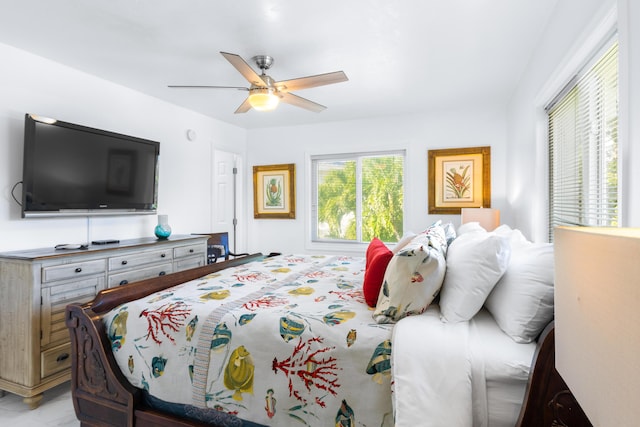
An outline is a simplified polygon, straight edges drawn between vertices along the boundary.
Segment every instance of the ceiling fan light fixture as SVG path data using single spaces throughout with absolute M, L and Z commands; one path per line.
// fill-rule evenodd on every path
M 234 114 L 240 114 L 245 113 L 252 109 L 259 111 L 271 111 L 277 108 L 279 101 L 317 113 L 327 109 L 324 105 L 319 104 L 292 93 L 294 91 L 348 81 L 347 77 L 343 71 L 339 71 L 303 77 L 281 81 L 276 81 L 265 73 L 274 62 L 272 57 L 265 55 L 259 55 L 252 58 L 261 71 L 259 75 L 240 55 L 224 52 L 220 52 L 229 63 L 250 83 L 250 87 L 215 86 L 211 85 L 169 85 L 170 88 L 195 88 L 230 89 L 248 91 L 248 97 L 244 99 L 241 105 L 235 110 Z
M 253 109 L 260 111 L 270 111 L 274 110 L 278 106 L 280 99 L 274 92 L 273 88 L 252 88 L 250 92 L 248 99 L 249 103 Z

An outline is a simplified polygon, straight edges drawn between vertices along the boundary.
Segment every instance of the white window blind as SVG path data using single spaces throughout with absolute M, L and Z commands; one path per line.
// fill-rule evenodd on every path
M 560 225 L 597 226 L 617 226 L 618 221 L 618 43 L 615 39 L 594 58 L 593 62 L 580 72 L 548 108 L 549 170 L 550 197 L 549 202 L 549 233 L 552 241 L 554 227 Z
M 397 242 L 403 234 L 404 196 L 404 151 L 393 152 L 364 153 L 315 156 L 311 157 L 312 169 L 312 216 L 312 240 L 317 241 L 346 242 L 368 242 L 375 236 L 386 242 Z

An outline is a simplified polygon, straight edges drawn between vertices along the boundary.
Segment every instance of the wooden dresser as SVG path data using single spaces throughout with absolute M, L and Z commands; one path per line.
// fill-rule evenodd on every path
M 150 238 L 124 240 L 117 244 L 103 245 L 94 245 L 84 250 L 57 250 L 50 248 L 0 253 L 0 393 L 7 391 L 24 397 L 24 402 L 32 408 L 38 407 L 44 391 L 70 379 L 70 340 L 64 317 L 64 311 L 67 304 L 91 301 L 98 291 L 143 279 L 205 265 L 207 254 L 207 236 L 171 236 L 167 241 Z

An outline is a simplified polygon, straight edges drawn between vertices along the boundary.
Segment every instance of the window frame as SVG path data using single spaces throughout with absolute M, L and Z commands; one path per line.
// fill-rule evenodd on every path
M 317 154 L 307 154 L 309 199 L 308 231 L 308 249 L 328 249 L 360 251 L 370 243 L 362 240 L 362 185 L 356 185 L 356 226 L 357 240 L 325 239 L 318 237 L 317 232 L 318 188 L 317 161 L 330 160 L 356 160 L 356 180 L 361 183 L 362 173 L 362 162 L 357 160 L 368 157 L 402 156 L 403 176 L 402 180 L 403 192 L 403 204 L 402 215 L 403 224 L 406 224 L 407 157 L 407 148 L 398 148 L 390 150 L 371 150 L 347 152 L 337 152 Z

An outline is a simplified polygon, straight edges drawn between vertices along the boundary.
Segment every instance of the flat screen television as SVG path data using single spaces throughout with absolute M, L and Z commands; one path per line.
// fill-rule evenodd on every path
M 22 217 L 55 216 L 77 216 L 147 214 L 157 213 L 157 190 L 159 142 L 139 138 L 42 117 L 26 113 L 25 120 Z

